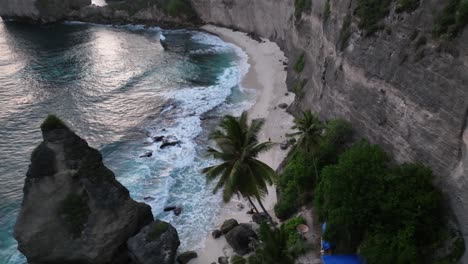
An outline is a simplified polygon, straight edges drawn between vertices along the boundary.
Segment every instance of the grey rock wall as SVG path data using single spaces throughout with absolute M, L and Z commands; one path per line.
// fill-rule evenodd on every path
M 385 29 L 370 37 L 364 37 L 357 27 L 357 18 L 353 17 L 351 27 L 352 35 L 342 51 L 339 46 L 340 33 L 345 16 L 353 13 L 357 1 L 345 0 L 330 0 L 331 12 L 326 22 L 323 15 L 325 0 L 313 0 L 311 14 L 303 14 L 299 21 L 294 16 L 294 0 L 191 0 L 203 21 L 254 33 L 277 42 L 289 58 L 288 85 L 291 90 L 300 80 L 307 80 L 302 96 L 298 96 L 292 111 L 310 109 L 326 119 L 341 117 L 351 122 L 361 136 L 381 145 L 400 162 L 417 161 L 429 165 L 437 176 L 437 183 L 446 194 L 466 240 L 468 236 L 468 135 L 467 122 L 468 100 L 468 28 L 457 38 L 449 43 L 432 38 L 431 34 L 434 17 L 448 1 L 444 0 L 425 0 L 415 12 L 396 14 L 393 10 L 385 20 Z M 306 57 L 306 65 L 302 73 L 293 72 L 292 66 L 303 51 Z M 428 42 L 418 46 L 418 39 L 424 36 Z

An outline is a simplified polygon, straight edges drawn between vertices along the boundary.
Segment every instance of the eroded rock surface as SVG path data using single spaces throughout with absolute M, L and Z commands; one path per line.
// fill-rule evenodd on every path
M 95 264 L 108 263 L 124 263 L 128 260 L 126 248 L 127 239 L 138 233 L 141 228 L 153 221 L 151 209 L 148 205 L 134 201 L 130 198 L 128 190 L 117 181 L 113 173 L 103 165 L 101 154 L 96 150 L 88 146 L 86 142 L 65 126 L 60 125 L 53 127 L 43 127 L 43 141 L 32 153 L 30 166 L 25 181 L 23 202 L 15 228 L 14 235 L 18 242 L 18 248 L 27 258 L 30 263 L 91 263 Z

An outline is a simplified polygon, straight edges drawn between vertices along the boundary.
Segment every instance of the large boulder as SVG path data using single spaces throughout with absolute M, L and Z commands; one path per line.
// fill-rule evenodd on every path
M 198 254 L 194 251 L 190 251 L 180 254 L 177 258 L 177 262 L 180 264 L 186 264 L 190 262 L 193 259 L 198 257 Z
M 237 221 L 238 220 L 233 219 L 229 219 L 224 221 L 220 229 L 223 234 L 226 234 L 230 231 L 235 227 L 239 225 Z
M 258 239 L 256 234 L 248 224 L 242 224 L 235 227 L 227 233 L 225 237 L 228 243 L 233 249 L 236 253 L 240 255 L 244 255 L 248 253 L 252 250 L 250 246 L 251 242 Z
M 23 202 L 15 226 L 14 235 L 18 242 L 18 248 L 26 257 L 29 263 L 124 263 L 128 259 L 126 251 L 126 241 L 143 227 L 153 221 L 151 209 L 148 205 L 134 201 L 130 198 L 128 190 L 117 181 L 113 173 L 103 165 L 101 154 L 95 149 L 89 147 L 87 143 L 73 132 L 57 118 L 50 116 L 41 127 L 44 141 L 31 154 L 31 163 L 25 179 Z
M 128 240 L 127 244 L 131 258 L 135 264 L 174 264 L 177 250 L 180 244 L 179 238 L 176 229 L 168 223 L 157 220 L 145 227 L 136 235 Z

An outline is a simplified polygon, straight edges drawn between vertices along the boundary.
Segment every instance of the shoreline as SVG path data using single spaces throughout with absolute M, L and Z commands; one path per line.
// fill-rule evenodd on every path
M 215 34 L 224 41 L 235 45 L 240 48 L 247 54 L 250 67 L 241 82 L 242 87 L 248 89 L 254 89 L 256 93 L 255 104 L 248 110 L 249 119 L 258 118 L 265 118 L 265 124 L 259 135 L 260 142 L 271 140 L 277 144 L 269 151 L 260 155 L 259 159 L 276 170 L 287 155 L 288 150 L 281 150 L 279 144 L 286 139 L 285 134 L 290 132 L 293 122 L 293 117 L 283 109 L 276 107 L 282 103 L 291 104 L 294 100 L 294 94 L 287 91 L 286 78 L 283 62 L 287 60 L 283 53 L 275 43 L 265 40 L 261 43 L 251 38 L 245 33 L 211 25 L 206 25 L 200 28 L 209 33 Z M 204 248 L 197 250 L 198 258 L 191 260 L 191 264 L 204 264 L 218 261 L 218 257 L 225 256 L 230 256 L 234 253 L 223 236 L 215 240 L 209 232 L 206 238 Z M 249 210 L 249 204 L 245 200 L 234 197 L 231 202 L 222 205 L 217 216 L 215 229 L 220 227 L 224 220 L 234 218 L 240 223 L 248 223 L 252 221 L 251 215 L 245 213 Z M 277 201 L 275 185 L 268 188 L 268 195 L 263 199 L 263 204 L 270 214 L 274 216 L 273 208 Z M 237 204 L 243 204 L 245 208 L 239 209 Z

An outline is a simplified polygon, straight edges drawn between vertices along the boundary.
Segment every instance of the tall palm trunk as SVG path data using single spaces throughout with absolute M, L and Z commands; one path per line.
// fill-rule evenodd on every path
M 261 201 L 261 198 L 260 197 L 256 197 L 259 204 L 263 211 L 267 216 L 269 220 L 272 225 L 274 224 L 273 221 L 273 220 L 271 216 L 267 211 L 263 205 Z
M 247 197 L 248 200 L 256 213 L 258 213 L 259 212 L 255 205 L 251 199 L 250 197 Z

